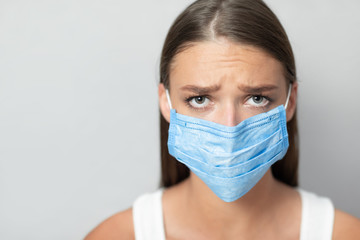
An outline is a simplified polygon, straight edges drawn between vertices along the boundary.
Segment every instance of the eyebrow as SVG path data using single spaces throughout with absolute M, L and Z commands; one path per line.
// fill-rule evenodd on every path
M 241 85 L 237 88 L 245 92 L 252 93 L 259 93 L 267 91 L 270 91 L 278 88 L 278 86 L 274 85 L 269 85 L 255 86 L 253 87 L 249 86 L 245 86 Z
M 194 85 L 186 85 L 180 88 L 182 90 L 190 91 L 200 95 L 218 91 L 221 88 L 220 85 L 216 85 L 204 87 L 202 87 Z

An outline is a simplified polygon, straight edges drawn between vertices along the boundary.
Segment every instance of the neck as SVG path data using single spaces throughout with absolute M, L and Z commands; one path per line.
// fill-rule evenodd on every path
M 258 220 L 260 215 L 263 217 L 267 212 L 271 211 L 269 204 L 273 203 L 276 196 L 277 181 L 273 178 L 270 169 L 257 184 L 246 194 L 237 200 L 229 203 L 222 200 L 213 193 L 202 180 L 199 179 L 196 175 L 192 173 L 186 183 L 188 185 L 187 190 L 188 197 L 187 200 L 189 208 L 196 210 L 191 212 L 197 213 L 201 216 L 205 216 L 211 222 L 221 223 L 221 225 L 230 226 L 226 224 L 234 223 L 236 221 L 241 221 L 246 219 L 246 222 L 250 224 Z

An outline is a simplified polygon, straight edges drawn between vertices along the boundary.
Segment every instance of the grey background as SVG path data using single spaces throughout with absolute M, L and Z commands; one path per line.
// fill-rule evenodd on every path
M 167 0 L 147 1 L 81 0 L 46 1 L 0 0 L 0 239 L 81 239 L 98 223 L 118 211 L 128 208 L 137 196 L 156 189 L 159 181 L 159 148 L 157 87 L 159 55 L 168 28 L 179 12 L 192 1 Z M 360 31 L 360 2 L 355 0 L 340 1 L 316 0 L 266 0 L 284 25 L 291 40 L 296 57 L 300 85 L 298 106 L 301 143 L 300 182 L 302 188 L 330 197 L 338 208 L 360 217 L 359 169 L 360 165 L 358 136 L 360 132 L 359 122 L 360 112 L 359 101 Z

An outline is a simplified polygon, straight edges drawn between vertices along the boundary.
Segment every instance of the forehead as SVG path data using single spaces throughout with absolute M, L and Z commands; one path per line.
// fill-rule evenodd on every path
M 170 70 L 170 85 L 186 84 L 195 82 L 200 85 L 213 84 L 220 84 L 224 81 L 231 81 L 239 85 L 276 84 L 285 83 L 284 71 L 281 63 L 261 49 L 251 46 L 235 43 L 225 40 L 214 41 L 194 43 L 183 51 L 177 54 L 173 60 Z

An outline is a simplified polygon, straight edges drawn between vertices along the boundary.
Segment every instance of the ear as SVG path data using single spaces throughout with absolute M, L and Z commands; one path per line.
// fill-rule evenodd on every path
M 295 113 L 297 102 L 297 95 L 298 83 L 295 81 L 292 85 L 291 95 L 290 96 L 288 105 L 286 110 L 286 114 L 287 122 L 291 120 L 293 117 Z
M 162 115 L 169 124 L 170 121 L 170 106 L 169 106 L 166 94 L 166 91 L 163 83 L 160 83 L 158 87 L 158 92 L 159 102 L 160 110 Z

